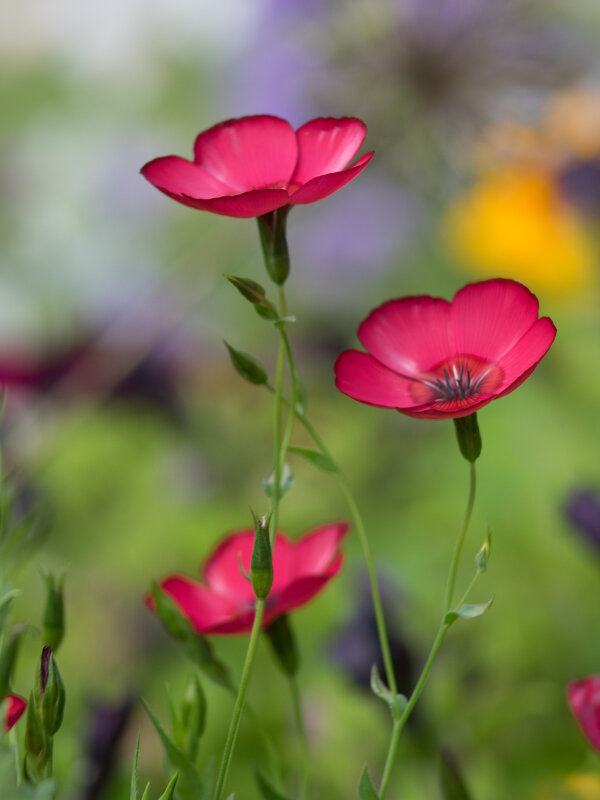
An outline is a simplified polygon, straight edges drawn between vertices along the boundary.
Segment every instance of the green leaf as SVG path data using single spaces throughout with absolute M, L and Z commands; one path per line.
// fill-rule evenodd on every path
M 266 372 L 262 365 L 251 355 L 243 351 L 234 348 L 224 341 L 229 353 L 232 364 L 240 376 L 248 382 L 254 385 L 263 385 L 267 383 L 268 377 Z
M 444 619 L 444 624 L 452 624 L 457 618 L 470 619 L 480 616 L 488 610 L 493 603 L 494 597 L 492 597 L 488 602 L 480 604 L 464 604 L 457 609 L 448 611 Z
M 138 791 L 137 782 L 138 777 L 137 773 L 138 769 L 139 752 L 140 746 L 140 733 L 138 730 L 138 733 L 131 778 L 130 791 L 130 800 L 137 800 Z
M 173 742 L 164 729 L 147 704 L 142 697 L 142 703 L 146 711 L 160 738 L 167 757 L 171 765 L 180 772 L 181 781 L 178 787 L 178 794 L 182 800 L 196 800 L 202 794 L 202 782 L 194 766 L 185 753 Z
M 402 694 L 397 694 L 396 697 L 386 685 L 380 675 L 376 664 L 373 664 L 370 679 L 370 686 L 375 695 L 384 701 L 388 706 L 393 717 L 398 718 L 404 711 L 408 702 L 407 698 Z
M 177 782 L 180 774 L 176 772 L 171 779 L 168 784 L 164 792 L 157 800 L 172 800 Z
M 241 295 L 254 304 L 258 303 L 265 299 L 266 291 L 264 287 L 258 283 L 250 279 L 226 274 L 225 278 L 239 291 Z
M 360 800 L 380 800 L 379 796 L 373 786 L 368 772 L 367 765 L 365 765 L 362 772 L 358 789 L 358 793 Z
M 453 754 L 449 751 L 445 749 L 440 752 L 440 778 L 442 793 L 444 800 L 470 800 L 470 796 L 459 770 L 458 764 Z
M 150 791 L 150 782 L 147 782 L 143 793 L 142 796 L 141 800 L 148 800 Z
M 332 473 L 337 473 L 338 471 L 337 465 L 328 457 L 322 453 L 308 448 L 289 446 L 288 451 L 301 456 L 312 463 L 315 466 L 324 471 Z
M 8 619 L 14 600 L 19 596 L 20 592 L 14 589 L 7 592 L 0 600 L 0 633 L 2 633 Z
M 294 484 L 295 480 L 288 465 L 284 464 L 280 482 L 280 499 L 284 497 Z M 265 492 L 269 498 L 273 498 L 274 472 L 270 476 L 262 481 L 263 487 Z
M 282 794 L 274 788 L 270 781 L 257 769 L 255 772 L 256 781 L 263 800 L 289 800 L 289 798 Z
M 476 569 L 480 573 L 484 573 L 486 570 L 491 551 L 491 531 L 488 525 L 486 528 L 486 533 L 484 543 L 475 558 Z

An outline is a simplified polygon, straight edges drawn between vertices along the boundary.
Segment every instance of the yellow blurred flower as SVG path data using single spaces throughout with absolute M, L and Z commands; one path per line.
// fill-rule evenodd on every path
M 536 796 L 535 800 L 600 800 L 600 775 L 593 773 L 577 773 L 569 776 L 563 781 L 558 790 L 550 791 L 545 791 Z
M 468 269 L 478 276 L 511 277 L 521 281 L 535 290 L 560 293 L 580 289 L 589 283 L 592 277 L 595 257 L 593 240 L 575 212 L 561 199 L 551 174 L 537 167 L 506 166 L 483 176 L 467 195 L 459 199 L 447 213 L 446 226 L 451 248 Z

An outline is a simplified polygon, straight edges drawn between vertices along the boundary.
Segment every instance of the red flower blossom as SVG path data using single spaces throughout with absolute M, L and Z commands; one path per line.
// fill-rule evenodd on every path
M 570 708 L 583 733 L 591 745 L 600 752 L 600 675 L 570 682 L 567 688 L 567 697 Z
M 7 694 L 4 700 L 4 732 L 8 733 L 21 717 L 25 711 L 27 703 L 24 698 L 14 694 Z
M 389 301 L 372 311 L 359 327 L 358 337 L 368 352 L 350 350 L 342 353 L 335 364 L 336 384 L 340 391 L 363 403 L 386 408 L 395 408 L 406 415 L 431 419 L 456 418 L 471 414 L 493 400 L 515 390 L 531 373 L 554 341 L 556 329 L 549 317 L 538 318 L 538 300 L 523 284 L 507 279 L 495 279 L 467 285 L 457 292 L 452 302 L 428 296 L 407 297 Z
M 204 634 L 243 634 L 251 632 L 254 615 L 255 597 L 251 584 L 242 573 L 241 568 L 249 572 L 255 531 L 249 529 L 233 533 L 219 545 L 205 563 L 202 572 L 203 584 L 182 575 L 169 576 L 160 583 L 162 590 L 173 599 L 198 632 Z M 308 603 L 339 571 L 343 562 L 343 555 L 339 546 L 349 527 L 346 523 L 336 523 L 318 527 L 295 542 L 278 532 L 276 536 L 273 551 L 274 578 L 272 588 L 265 605 L 263 627 L 268 626 L 275 618 Z
M 332 194 L 358 175 L 371 159 L 373 152 L 368 153 L 348 167 L 363 142 L 366 132 L 365 124 L 356 118 L 318 118 L 308 122 L 295 131 L 286 120 L 274 116 L 260 115 L 225 121 L 199 134 L 195 141 L 193 162 L 174 156 L 160 157 L 147 163 L 140 171 L 156 188 L 184 205 L 231 217 L 257 217 L 287 205 L 312 203 Z

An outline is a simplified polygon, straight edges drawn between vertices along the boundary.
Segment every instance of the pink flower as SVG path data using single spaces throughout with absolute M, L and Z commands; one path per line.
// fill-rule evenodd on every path
M 25 711 L 27 703 L 24 698 L 14 694 L 7 694 L 4 700 L 5 705 L 4 716 L 4 732 L 8 733 L 21 717 Z
M 556 329 L 549 317 L 538 318 L 538 300 L 525 286 L 512 280 L 495 279 L 467 285 L 457 292 L 452 302 L 428 296 L 407 297 L 389 301 L 372 311 L 359 327 L 358 337 L 368 352 L 350 350 L 342 353 L 335 364 L 336 384 L 340 391 L 361 402 L 379 407 L 394 408 L 407 415 L 432 419 L 455 418 L 469 415 L 493 400 L 514 390 L 531 374 L 554 340 Z
M 242 573 L 242 567 L 248 574 L 255 533 L 249 529 L 233 533 L 220 543 L 204 565 L 201 583 L 182 575 L 169 576 L 160 583 L 162 590 L 173 599 L 199 634 L 243 634 L 251 632 L 254 615 L 255 596 L 251 584 Z M 344 560 L 339 544 L 350 528 L 346 523 L 336 523 L 318 527 L 294 542 L 281 533 L 277 533 L 273 550 L 274 579 L 271 591 L 266 601 L 263 626 L 267 626 L 277 617 L 302 606 L 315 597 L 339 571 Z
M 286 120 L 274 116 L 260 115 L 225 121 L 199 134 L 195 141 L 193 162 L 173 155 L 149 161 L 140 172 L 162 192 L 187 206 L 231 217 L 257 217 L 287 205 L 313 203 L 335 192 L 358 175 L 371 159 L 373 152 L 368 153 L 348 167 L 364 140 L 367 126 L 356 118 L 318 118 L 308 122 L 295 131 Z
M 567 689 L 567 697 L 570 708 L 583 733 L 591 745 L 600 752 L 600 675 L 569 682 Z

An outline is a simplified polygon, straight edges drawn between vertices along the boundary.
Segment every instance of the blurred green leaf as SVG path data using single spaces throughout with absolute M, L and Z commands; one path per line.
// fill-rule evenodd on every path
M 263 800 L 289 800 L 289 798 L 282 794 L 274 788 L 270 781 L 263 775 L 261 771 L 257 769 L 255 772 L 256 781 Z
M 130 784 L 130 800 L 138 800 L 138 787 L 137 783 L 138 779 L 138 767 L 140 743 L 140 732 L 138 731 L 136 746 Z
M 444 800 L 471 800 L 471 799 L 459 770 L 458 764 L 453 754 L 449 751 L 445 749 L 440 752 L 440 777 L 442 793 Z
M 481 604 L 464 604 L 458 609 L 449 611 L 444 618 L 444 624 L 452 624 L 457 618 L 470 619 L 475 618 L 482 615 L 489 609 L 493 602 L 494 598 L 492 597 L 488 602 Z
M 252 279 L 244 278 L 228 274 L 224 276 L 240 293 L 245 298 L 254 304 L 258 303 L 265 299 L 266 295 L 266 290 L 262 285 Z
M 164 792 L 157 800 L 171 800 L 174 794 L 176 785 L 180 774 L 176 772 L 171 779 L 168 784 Z
M 379 796 L 373 786 L 368 772 L 367 765 L 365 765 L 362 772 L 358 788 L 358 792 L 360 800 L 380 800 Z
M 178 770 L 181 780 L 177 787 L 177 795 L 183 800 L 195 800 L 202 795 L 203 784 L 193 764 L 184 752 L 173 742 L 164 729 L 147 704 L 142 697 L 142 703 L 160 738 L 168 760 L 173 767 Z
M 244 351 L 238 350 L 229 345 L 227 341 L 224 341 L 229 353 L 232 364 L 240 376 L 248 382 L 254 385 L 262 385 L 267 383 L 268 377 L 266 371 L 258 361 L 252 356 Z
M 19 596 L 20 592 L 15 589 L 7 592 L 0 600 L 0 635 L 3 631 L 7 621 L 15 599 Z
M 475 562 L 478 573 L 484 573 L 486 570 L 491 551 L 491 530 L 487 525 L 485 538 L 482 547 L 475 557 Z
M 312 463 L 315 466 L 324 471 L 332 473 L 337 473 L 338 469 L 332 460 L 320 452 L 307 448 L 293 446 L 289 446 L 288 451 L 301 456 Z

